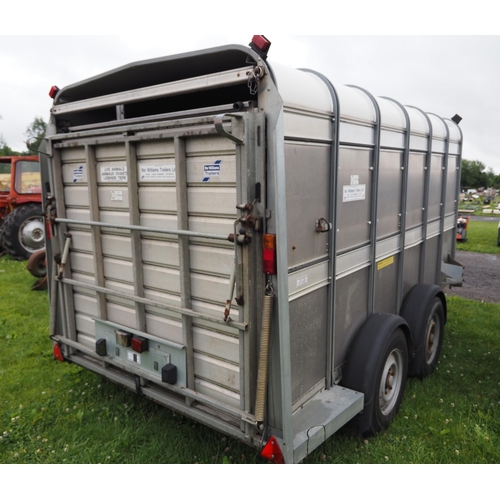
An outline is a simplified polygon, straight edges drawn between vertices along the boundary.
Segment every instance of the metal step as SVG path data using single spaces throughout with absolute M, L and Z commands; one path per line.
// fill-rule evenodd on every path
M 293 415 L 294 440 L 293 444 L 294 452 L 294 462 L 298 463 L 338 430 L 363 409 L 364 395 L 360 393 L 338 386 L 334 386 L 328 390 L 324 390 L 316 395 L 304 406 Z

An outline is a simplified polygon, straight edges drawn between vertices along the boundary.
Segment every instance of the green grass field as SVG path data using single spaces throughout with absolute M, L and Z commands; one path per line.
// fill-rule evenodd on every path
M 500 254 L 500 248 L 497 243 L 498 239 L 498 223 L 487 221 L 474 221 L 469 221 L 467 233 L 467 242 L 457 242 L 457 250 L 494 254 Z M 500 223 L 500 217 L 498 221 Z
M 35 280 L 25 269 L 25 264 L 3 256 L 0 260 L 0 414 L 0 463 L 92 464 L 101 463 L 126 464 L 168 463 L 185 464 L 265 463 L 254 449 L 177 414 L 74 365 L 53 361 L 48 333 L 49 324 L 47 292 L 29 291 Z M 435 373 L 424 381 L 409 379 L 400 412 L 389 429 L 379 436 L 365 440 L 342 432 L 337 433 L 303 461 L 309 464 L 374 464 L 395 463 L 410 464 L 500 463 L 500 376 L 498 368 L 500 360 L 500 304 L 481 303 L 454 297 L 449 297 L 449 316 L 441 360 Z
M 500 215 L 491 213 L 492 214 L 485 214 L 482 210 L 489 209 L 493 210 L 497 208 L 500 203 L 500 196 L 497 196 L 492 200 L 490 204 L 485 204 L 482 198 L 472 201 L 464 201 L 459 203 L 459 210 L 467 210 L 471 214 L 481 216 L 486 215 L 500 218 Z

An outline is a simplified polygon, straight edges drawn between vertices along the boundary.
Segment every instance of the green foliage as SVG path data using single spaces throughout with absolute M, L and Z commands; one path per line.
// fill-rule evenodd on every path
M 13 150 L 5 143 L 2 136 L 0 136 L 0 156 L 15 156 L 20 154 L 20 153 Z
M 500 188 L 500 175 L 496 175 L 491 167 L 487 168 L 481 161 L 462 159 L 461 182 L 461 190 L 474 189 L 482 187 L 491 187 Z
M 486 187 L 488 179 L 487 175 L 485 171 L 487 167 L 481 162 L 476 160 L 472 160 L 462 159 L 461 182 L 461 189 L 476 189 L 480 187 Z
M 32 292 L 30 287 L 36 279 L 26 271 L 25 264 L 5 256 L 0 259 L 0 388 L 0 464 L 52 464 L 147 464 L 232 464 L 265 463 L 258 455 L 258 451 L 154 403 L 75 365 L 53 361 L 49 336 L 49 305 L 46 291 Z M 448 317 L 441 359 L 436 371 L 424 381 L 409 379 L 400 411 L 389 429 L 376 437 L 364 439 L 340 431 L 316 449 L 303 461 L 308 464 L 463 463 L 500 464 L 500 382 L 498 378 L 500 315 L 500 304 L 483 303 L 448 296 Z
M 28 139 L 27 143 L 29 147 L 31 154 L 35 153 L 39 150 L 40 144 L 45 135 L 47 124 L 43 119 L 39 117 L 35 117 L 34 121 L 30 125 L 27 129 L 25 134 Z

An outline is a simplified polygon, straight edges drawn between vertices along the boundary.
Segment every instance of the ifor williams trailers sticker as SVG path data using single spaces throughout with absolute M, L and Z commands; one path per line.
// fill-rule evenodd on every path
M 208 164 L 204 165 L 204 176 L 202 180 L 202 182 L 208 182 L 214 177 L 220 177 L 222 160 L 217 160 L 212 164 Z

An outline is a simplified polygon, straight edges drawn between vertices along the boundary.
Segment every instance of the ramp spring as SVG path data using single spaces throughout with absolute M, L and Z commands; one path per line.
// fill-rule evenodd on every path
M 266 286 L 266 292 L 263 303 L 262 325 L 261 330 L 260 346 L 257 383 L 255 411 L 255 419 L 258 427 L 260 428 L 264 420 L 264 412 L 266 397 L 268 368 L 270 328 L 272 317 L 272 312 L 273 306 L 274 292 L 271 282 Z

